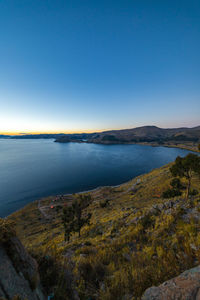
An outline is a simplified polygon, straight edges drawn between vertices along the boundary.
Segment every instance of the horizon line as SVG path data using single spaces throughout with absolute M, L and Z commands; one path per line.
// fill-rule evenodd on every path
M 0 135 L 18 136 L 29 135 L 51 134 L 75 134 L 88 133 L 92 133 L 109 131 L 122 130 L 126 130 L 138 128 L 143 127 L 157 127 L 163 129 L 183 128 L 191 128 L 199 127 L 200 125 L 193 126 L 189 126 L 171 127 L 161 127 L 154 125 L 143 125 L 141 126 L 132 127 L 126 128 L 114 128 L 106 129 L 88 130 L 84 130 L 78 131 L 68 130 L 44 131 L 29 131 L 25 132 L 13 131 L 0 131 Z

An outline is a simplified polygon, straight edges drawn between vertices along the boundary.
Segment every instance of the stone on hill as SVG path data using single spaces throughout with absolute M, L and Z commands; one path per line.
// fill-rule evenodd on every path
M 142 298 L 142 300 L 164 300 L 162 299 L 169 300 L 200 300 L 200 266 L 191 269 L 184 272 L 178 276 L 170 280 L 165 282 L 159 286 L 157 287 L 151 287 L 146 290 Z
M 35 300 L 44 300 L 45 298 L 40 284 L 39 275 L 36 262 L 27 252 L 17 237 L 11 237 L 8 241 L 4 242 L 0 242 L 0 297 L 7 299 L 11 299 L 18 294 L 22 299 Z

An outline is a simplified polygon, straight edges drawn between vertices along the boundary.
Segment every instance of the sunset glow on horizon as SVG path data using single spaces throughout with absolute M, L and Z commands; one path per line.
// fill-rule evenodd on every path
M 51 1 L 47 3 L 38 0 L 32 1 L 23 1 L 20 5 L 15 1 L 8 0 L 0 2 L 0 25 L 3 29 L 0 33 L 0 130 L 0 134 L 45 133 L 70 133 L 93 132 L 117 129 L 131 128 L 148 125 L 154 125 L 162 128 L 185 127 L 194 127 L 200 125 L 200 61 L 199 57 L 200 49 L 199 33 L 200 29 L 200 4 L 197 0 L 187 1 L 172 0 L 162 1 L 108 1 Z

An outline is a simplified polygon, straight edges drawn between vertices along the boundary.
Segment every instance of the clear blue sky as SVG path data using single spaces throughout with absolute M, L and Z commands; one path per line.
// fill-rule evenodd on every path
M 32 131 L 91 131 L 115 128 L 127 128 L 145 125 L 156 125 L 162 127 L 172 127 L 200 125 L 200 0 L 194 0 L 112 0 L 89 0 L 19 0 L 0 0 L 0 131 L 25 132 Z

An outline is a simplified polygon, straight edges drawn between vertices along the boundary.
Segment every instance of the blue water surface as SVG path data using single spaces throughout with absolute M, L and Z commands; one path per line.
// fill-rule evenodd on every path
M 71 193 L 92 189 L 98 186 L 109 185 L 116 185 L 124 182 L 138 175 L 148 172 L 154 168 L 159 167 L 172 161 L 179 155 L 184 157 L 189 151 L 176 148 L 156 147 L 137 145 L 109 145 L 78 143 L 56 143 L 51 139 L 28 140 L 0 139 L 0 217 L 4 217 L 17 210 L 32 201 L 48 195 Z

